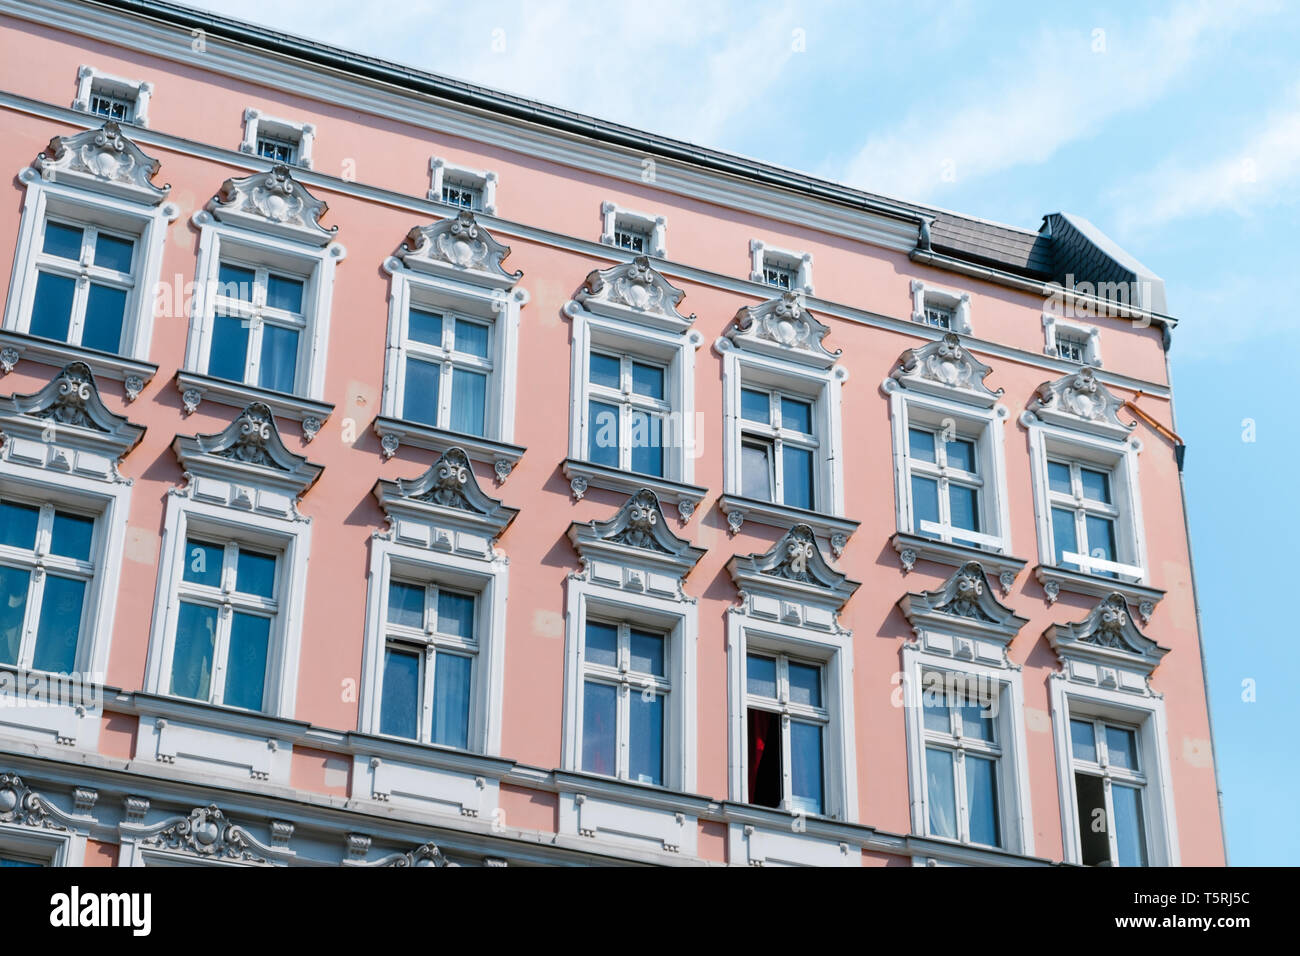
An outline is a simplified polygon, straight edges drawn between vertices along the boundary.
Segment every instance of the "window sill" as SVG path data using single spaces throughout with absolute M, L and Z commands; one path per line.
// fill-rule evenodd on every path
M 733 494 L 723 494 L 719 500 L 719 508 L 727 518 L 729 529 L 732 534 L 738 533 L 746 520 L 787 531 L 796 524 L 805 524 L 812 528 L 815 535 L 828 540 L 834 557 L 840 558 L 849 538 L 859 528 L 860 522 L 849 519 Z
M 961 544 L 938 541 L 909 533 L 897 532 L 889 541 L 898 553 L 904 573 L 911 572 L 918 560 L 924 560 L 951 567 L 960 568 L 970 561 L 979 562 L 990 576 L 997 579 L 1004 595 L 1009 594 L 1016 577 L 1027 564 L 1026 560 Z
M 176 374 L 175 384 L 182 397 L 185 414 L 192 414 L 204 399 L 242 409 L 254 402 L 261 402 L 269 407 L 277 420 L 289 420 L 301 423 L 304 442 L 312 441 L 335 408 L 332 404 L 182 370 Z
M 97 378 L 109 379 L 122 382 L 127 402 L 134 401 L 159 370 L 157 365 L 14 331 L 0 331 L 0 374 L 10 373 L 21 358 L 58 368 L 80 361 L 86 364 Z
M 568 457 L 562 464 L 563 473 L 570 483 L 571 492 L 576 500 L 581 500 L 590 486 L 631 495 L 643 488 L 647 488 L 654 492 L 663 506 L 675 505 L 682 523 L 688 522 L 707 493 L 705 488 L 655 476 L 621 470 Z
M 1042 584 L 1049 604 L 1054 604 L 1062 591 L 1094 597 L 1103 598 L 1113 592 L 1119 592 L 1131 606 L 1136 607 L 1144 623 L 1149 623 L 1156 606 L 1165 595 L 1164 591 L 1144 585 L 1125 581 L 1121 579 L 1092 575 L 1059 567 L 1040 564 L 1034 568 L 1034 576 Z
M 525 452 L 525 447 L 385 416 L 377 416 L 373 423 L 374 431 L 380 438 L 384 459 L 393 457 L 401 445 L 431 450 L 440 454 L 453 447 L 460 447 L 472 461 L 493 465 L 497 483 L 504 482 Z

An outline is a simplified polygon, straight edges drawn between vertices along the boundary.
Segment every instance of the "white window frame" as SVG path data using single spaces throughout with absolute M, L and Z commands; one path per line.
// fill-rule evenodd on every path
M 665 635 L 666 684 L 671 688 L 664 711 L 663 789 L 692 793 L 696 785 L 696 740 L 698 736 L 695 679 L 698 625 L 695 600 L 665 598 L 646 593 L 635 594 L 572 576 L 567 581 L 565 671 L 565 697 L 562 766 L 569 771 L 582 772 L 582 711 L 583 681 L 588 666 L 583 656 L 588 618 L 607 623 L 634 625 Z M 621 672 L 620 707 L 625 707 L 627 695 L 644 691 L 633 673 Z M 626 759 L 620 756 L 619 767 L 626 767 Z
M 630 210 L 607 200 L 601 204 L 602 228 L 600 243 L 620 249 L 629 255 L 644 255 L 662 259 L 667 258 L 666 245 L 666 220 L 664 216 Z M 625 229 L 645 234 L 648 248 L 638 251 L 621 247 L 616 240 L 616 232 Z
M 795 508 L 784 500 L 784 449 L 787 445 L 813 453 L 814 471 L 811 510 L 818 510 L 821 504 L 818 473 L 825 469 L 828 463 L 827 452 L 821 447 L 824 443 L 818 432 L 819 419 L 818 410 L 819 399 L 803 393 L 793 393 L 787 389 L 755 383 L 748 384 L 741 382 L 743 408 L 743 391 L 761 392 L 768 397 L 769 421 L 765 424 L 741 417 L 738 423 L 741 447 L 739 461 L 743 470 L 743 451 L 746 444 L 761 443 L 771 451 L 767 458 L 771 503 Z M 782 399 L 791 399 L 808 405 L 812 433 L 804 433 L 787 427 L 781 415 Z
M 264 137 L 295 145 L 295 156 L 287 165 L 312 169 L 312 155 L 316 131 L 314 124 L 294 121 L 265 115 L 258 108 L 245 108 L 243 116 L 244 135 L 239 147 L 240 151 L 265 161 L 269 158 L 261 156 L 258 150 L 258 140 Z
M 114 97 L 132 103 L 131 115 L 118 121 L 141 127 L 148 127 L 148 108 L 154 89 L 153 84 L 146 81 L 128 79 L 103 72 L 90 65 L 80 65 L 77 75 L 77 94 L 71 108 L 105 119 L 115 119 L 91 111 L 91 97 L 102 92 Z
M 196 293 L 192 302 L 185 369 L 207 376 L 217 307 L 220 263 L 224 261 L 264 271 L 268 269 L 303 280 L 303 321 L 295 379 L 294 397 L 318 400 L 323 399 L 331 307 L 336 264 L 347 255 L 342 246 L 333 242 L 323 248 L 217 221 L 212 215 L 202 210 L 192 217 L 201 230 L 196 271 Z M 262 391 L 256 383 L 228 382 L 232 390 L 251 389 Z M 212 389 L 209 396 L 220 401 L 220 390 Z M 245 404 L 252 399 L 243 394 L 236 404 Z M 249 353 L 253 351 L 254 335 L 249 336 Z M 291 393 L 270 392 L 274 395 L 287 395 Z
M 1156 696 L 1135 697 L 1132 693 L 1081 684 L 1068 680 L 1054 680 L 1049 683 L 1062 820 L 1064 862 L 1082 865 L 1077 796 L 1074 779 L 1075 767 L 1070 730 L 1070 719 L 1102 720 L 1136 729 L 1140 765 L 1145 766 L 1142 802 L 1147 842 L 1147 866 L 1180 866 L 1180 851 L 1175 817 L 1164 698 Z M 1111 805 L 1107 784 L 1107 806 Z
M 216 543 L 234 540 L 252 549 L 277 554 L 278 613 L 272 629 L 262 710 L 255 713 L 292 719 L 296 700 L 310 539 L 310 522 L 300 517 L 280 518 L 261 513 L 254 519 L 248 513 L 175 494 L 168 497 L 158 572 L 158 584 L 150 638 L 145 684 L 147 692 L 171 697 L 170 678 L 180 602 L 187 588 L 182 578 L 190 538 Z
M 489 216 L 497 215 L 496 195 L 498 176 L 495 171 L 474 169 L 453 164 L 438 156 L 431 156 L 430 161 L 431 184 L 427 195 L 430 200 L 457 208 L 468 208 L 474 212 Z M 452 184 L 466 186 L 477 191 L 479 202 L 470 208 L 446 202 L 443 197 L 445 187 Z
M 928 652 L 919 645 L 904 645 L 901 677 L 908 748 L 912 832 L 931 838 L 976 847 L 986 846 L 970 842 L 966 833 L 968 813 L 961 786 L 957 790 L 958 840 L 929 833 L 926 744 L 932 741 L 924 724 L 923 704 L 928 687 L 926 674 L 939 673 L 955 676 L 959 686 L 972 687 L 997 694 L 997 715 L 993 715 L 997 745 L 996 780 L 1001 850 L 1031 856 L 1035 853 L 1024 721 L 1024 697 L 1021 671 L 1017 668 L 989 666 Z M 974 756 L 989 756 L 991 752 L 987 742 L 971 741 L 969 748 Z M 955 750 L 948 742 L 939 742 L 946 749 Z
M 823 736 L 823 812 L 818 816 L 856 823 L 858 812 L 853 686 L 853 649 L 850 631 L 823 633 L 801 626 L 755 616 L 751 601 L 727 614 L 728 635 L 730 799 L 742 803 L 748 802 L 748 707 L 747 658 L 751 653 L 763 656 L 781 656 L 822 666 L 823 710 L 827 715 Z M 788 779 L 784 782 L 781 810 L 801 817 L 809 814 L 790 808 Z M 783 772 L 788 777 L 789 747 L 783 749 Z M 783 740 L 788 735 L 787 720 L 783 718 Z
M 468 751 L 492 755 L 500 754 L 504 674 L 506 600 L 508 591 L 508 563 L 503 560 L 477 560 L 458 555 L 449 555 L 380 537 L 373 537 L 368 575 L 366 644 L 363 664 L 359 732 L 380 735 L 384 652 L 389 643 L 388 598 L 390 581 L 419 582 L 475 595 L 475 653 L 472 667 Z M 428 727 L 422 713 L 417 743 L 428 744 Z M 428 646 L 451 646 L 441 639 L 428 635 Z M 431 688 L 426 680 L 421 687 L 426 703 L 431 699 Z
M 1100 331 L 1098 327 L 1085 325 L 1062 320 L 1059 316 L 1045 311 L 1042 316 L 1045 340 L 1044 354 L 1071 364 L 1100 368 L 1102 364 L 1100 348 Z M 1081 341 L 1084 347 L 1082 359 L 1076 360 L 1059 355 L 1058 345 L 1059 337 L 1062 333 Z
M 1113 582 L 1122 589 L 1122 584 L 1147 584 L 1149 574 L 1138 475 L 1138 453 L 1141 446 L 1136 439 L 1119 441 L 1072 431 L 1039 421 L 1031 421 L 1028 428 L 1031 453 L 1031 473 L 1033 482 L 1040 560 L 1043 565 L 1057 568 L 1051 520 L 1053 494 L 1049 491 L 1047 465 L 1049 460 L 1074 462 L 1109 473 L 1112 501 L 1108 515 L 1115 518 L 1117 564 L 1140 569 L 1140 575 L 1121 573 Z M 1067 571 L 1089 573 L 1077 567 L 1062 567 Z M 1097 576 L 1098 583 L 1113 580 L 1103 576 Z
M 943 332 L 951 332 L 962 335 L 968 335 L 972 333 L 971 314 L 971 297 L 969 293 L 939 287 L 914 278 L 910 283 L 911 301 L 911 317 L 912 321 Z M 928 320 L 926 314 L 927 307 L 937 307 L 951 313 L 950 328 L 932 325 Z
M 766 287 L 777 289 L 777 295 L 784 291 L 802 292 L 809 295 L 813 294 L 813 253 L 771 247 L 762 240 L 754 238 L 749 241 L 750 265 L 750 280 Z M 767 268 L 778 268 L 790 273 L 791 284 L 788 290 L 767 282 L 766 273 Z
M 58 832 L 12 823 L 0 823 L 0 857 L 34 863 L 43 867 L 79 867 L 84 865 L 86 835 L 77 831 Z

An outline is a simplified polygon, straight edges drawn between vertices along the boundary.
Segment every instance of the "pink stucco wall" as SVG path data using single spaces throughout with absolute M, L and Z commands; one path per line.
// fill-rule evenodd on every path
M 244 107 L 316 123 L 315 171 L 333 177 L 349 163 L 359 183 L 424 197 L 430 153 L 499 173 L 498 209 L 504 219 L 594 241 L 600 233 L 599 205 L 605 199 L 668 216 L 670 259 L 713 272 L 746 279 L 750 237 L 815 254 L 818 297 L 904 320 L 911 312 L 909 281 L 914 277 L 971 292 L 979 337 L 1041 355 L 1041 298 L 913 264 L 906 257 L 804 226 L 797 227 L 571 168 L 208 74 L 201 55 L 181 64 L 2 19 L 6 55 L 0 59 L 0 89 L 63 107 L 73 100 L 78 64 L 155 82 L 149 129 L 227 149 L 238 147 Z M 287 445 L 325 467 L 301 508 L 314 522 L 295 719 L 342 731 L 358 727 L 357 702 L 343 688 L 360 678 L 370 537 L 384 522 L 370 491 L 377 478 L 412 477 L 427 469 L 433 454 L 405 447 L 385 462 L 370 426 L 381 396 L 389 280 L 379 267 L 417 220 L 411 212 L 360 199 L 325 184 L 310 187 L 331 206 L 326 220 L 350 251 L 336 276 L 324 398 L 338 407 L 314 443 L 304 445 L 296 424 L 280 423 Z M 558 466 L 568 451 L 569 330 L 561 309 L 587 273 L 605 261 L 505 236 L 531 299 L 521 316 L 515 436 L 529 450 L 497 494 L 521 513 L 499 542 L 511 566 L 501 755 L 542 768 L 560 765 L 565 582 L 577 559 L 563 534 L 571 521 L 608 518 L 623 498 L 597 489 L 576 503 Z M 862 522 L 837 567 L 863 585 L 841 616 L 854 633 L 859 821 L 905 834 L 910 828 L 903 710 L 891 703 L 908 625 L 894 605 L 902 593 L 937 587 L 952 570 L 923 563 L 905 579 L 888 539 L 896 531 L 889 406 L 878 386 L 899 353 L 924 339 L 833 319 L 828 343 L 851 373 L 844 392 L 845 514 Z M 1171 650 L 1152 680 L 1168 707 L 1169 746 L 1183 863 L 1223 863 L 1180 488 L 1172 448 L 1160 434 L 1140 423 L 1142 496 L 1152 584 L 1168 592 L 1145 633 Z M 100 382 L 107 405 L 149 428 L 121 469 L 135 484 L 107 680 L 126 690 L 142 688 L 166 495 L 182 478 L 170 446 L 174 436 L 219 432 L 235 412 L 210 401 L 185 418 L 172 376 L 183 365 L 188 322 L 179 314 L 157 320 L 149 355 L 161 368 L 139 401 L 126 406 L 120 384 Z M 732 555 L 766 551 L 780 533 L 750 522 L 732 538 L 715 503 L 723 485 L 721 356 L 707 344 L 696 353 L 695 402 L 705 428 L 694 480 L 710 493 L 680 534 L 707 551 L 686 584 L 699 601 L 697 793 L 727 799 L 725 615 L 737 594 L 724 565 Z M 1006 603 L 1029 620 L 1010 652 L 1024 668 L 1025 720 L 1037 856 L 1060 859 L 1062 838 L 1047 678 L 1059 663 L 1041 635 L 1049 624 L 1081 619 L 1095 603 L 1069 594 L 1051 607 L 1031 575 L 1023 571 Z M 1038 385 L 1056 374 L 1031 362 L 981 355 L 1012 414 L 1004 429 L 1013 553 L 1038 563 L 1027 436 L 1016 418 Z M 189 220 L 226 178 L 251 169 L 150 145 L 181 213 L 168 232 L 162 270 L 163 281 L 193 279 L 198 233 Z M 1100 318 L 1107 371 L 1164 384 L 1166 373 L 1158 332 Z M 75 129 L 10 108 L 5 111 L 0 168 L 17 174 L 52 137 Z M 742 306 L 759 300 L 676 279 L 706 343 L 712 343 Z M 556 827 L 554 796 L 503 787 L 501 804 L 511 822 L 542 830 Z M 0 194 L 0 285 L 8 285 L 23 191 L 12 177 Z M 293 786 L 323 795 L 341 792 L 324 781 L 329 754 L 302 750 L 294 759 Z M 36 391 L 52 371 L 25 361 L 0 383 L 4 394 Z M 131 732 L 123 718 L 108 717 L 100 743 L 106 753 L 121 755 Z M 721 827 L 705 824 L 699 838 L 701 857 L 720 861 L 726 855 Z M 1141 407 L 1168 426 L 1169 401 L 1147 395 Z M 355 441 L 343 441 L 346 420 L 355 422 Z M 477 469 L 481 485 L 493 488 L 487 469 Z

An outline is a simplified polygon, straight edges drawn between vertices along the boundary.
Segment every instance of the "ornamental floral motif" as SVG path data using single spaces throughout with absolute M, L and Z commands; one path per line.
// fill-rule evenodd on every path
M 309 234 L 323 245 L 331 240 L 338 228 L 325 229 L 319 222 L 329 207 L 325 202 L 311 195 L 304 186 L 295 180 L 288 166 L 279 164 L 266 171 L 239 178 L 226 178 L 209 208 L 217 219 L 249 217 Z
M 379 862 L 378 865 L 389 867 L 446 867 L 450 865 L 437 846 L 432 843 L 427 843 L 407 853 L 396 855 Z
M 977 359 L 964 347 L 956 334 L 949 332 L 939 339 L 919 348 L 909 349 L 901 354 L 890 379 L 905 387 L 912 381 L 931 382 L 944 388 L 975 394 L 991 402 L 1003 394 L 1003 389 L 991 390 L 982 382 L 992 369 Z
M 235 432 L 234 441 L 227 447 L 213 452 L 218 455 L 243 463 L 283 470 L 268 450 L 275 428 L 271 411 L 267 406 L 261 403 L 254 403 L 244 410 L 234 424 Z
M 497 241 L 476 219 L 472 211 L 462 210 L 454 217 L 426 226 L 412 228 L 404 239 L 402 259 L 418 258 L 448 264 L 459 269 L 487 271 L 512 280 L 518 280 L 523 272 L 507 273 L 502 263 L 510 255 L 510 248 Z
M 1028 407 L 1030 412 L 1041 413 L 1045 411 L 1069 416 L 1086 422 L 1118 426 L 1129 429 L 1134 426 L 1125 424 L 1118 419 L 1117 412 L 1124 402 L 1115 396 L 1097 379 L 1092 368 L 1086 367 L 1057 380 L 1041 384 L 1036 391 Z
M 471 467 L 466 453 L 461 448 L 452 448 L 442 455 L 433 466 L 433 485 L 427 492 L 413 496 L 415 500 L 425 501 L 445 507 L 468 511 L 477 511 L 471 505 L 465 494 L 466 485 L 472 480 Z
M 984 572 L 978 563 L 969 563 L 958 571 L 955 577 L 953 595 L 949 601 L 941 606 L 937 610 L 957 616 L 983 621 L 991 622 L 995 619 L 983 610 L 980 603 L 986 587 Z
M 61 830 L 67 829 L 49 818 L 49 811 L 42 798 L 28 787 L 18 775 L 0 773 L 0 823 L 13 823 L 27 826 Z
M 814 558 L 817 548 L 811 528 L 806 525 L 796 525 L 778 545 L 780 558 L 774 565 L 763 572 L 770 575 L 800 582 L 809 582 L 814 580 L 810 573 L 810 565 Z
M 692 324 L 695 315 L 683 316 L 676 309 L 684 295 L 683 291 L 670 285 L 664 277 L 651 266 L 648 257 L 641 255 L 610 268 L 589 273 L 575 298 L 578 304 L 592 310 L 598 310 L 602 306 L 622 309 L 670 320 L 676 326 Z
M 267 860 L 253 852 L 247 832 L 232 823 L 214 803 L 206 807 L 195 808 L 187 818 L 167 827 L 155 836 L 143 841 L 144 845 L 194 853 L 200 856 L 216 859 L 226 859 L 265 864 Z
M 657 541 L 655 534 L 656 526 L 661 518 L 658 500 L 654 494 L 647 489 L 642 489 L 625 504 L 626 521 L 623 528 L 611 536 L 608 540 L 637 548 L 664 552 L 668 550 Z
M 85 175 L 100 181 L 120 184 L 145 193 L 156 203 L 168 194 L 170 186 L 158 187 L 151 181 L 161 167 L 159 161 L 144 154 L 137 145 L 123 134 L 118 123 L 111 120 L 98 129 L 86 130 L 71 136 L 54 136 L 36 160 L 34 165 L 44 178 L 53 179 L 65 172 Z
M 37 413 L 37 417 L 50 420 L 56 423 L 103 432 L 109 431 L 97 423 L 87 408 L 97 397 L 96 388 L 91 371 L 84 363 L 76 362 L 65 367 L 56 381 L 54 400 L 43 410 Z
M 782 354 L 828 368 L 840 354 L 841 350 L 828 351 L 822 342 L 830 329 L 814 317 L 807 309 L 802 294 L 788 290 L 780 296 L 749 307 L 743 307 L 736 313 L 734 324 L 724 335 L 739 347 L 771 344 L 780 347 Z

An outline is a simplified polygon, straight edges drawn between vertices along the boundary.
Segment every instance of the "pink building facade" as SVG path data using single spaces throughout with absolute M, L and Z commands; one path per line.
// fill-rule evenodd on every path
M 7 270 L 0 362 L 0 859 L 61 865 L 269 864 L 1216 865 L 1225 858 L 1166 350 L 1174 327 L 1159 280 L 1082 218 L 1052 213 L 1036 233 L 888 199 L 166 4 L 0 1 L 2 165 L 13 174 L 0 221 L 0 269 Z

